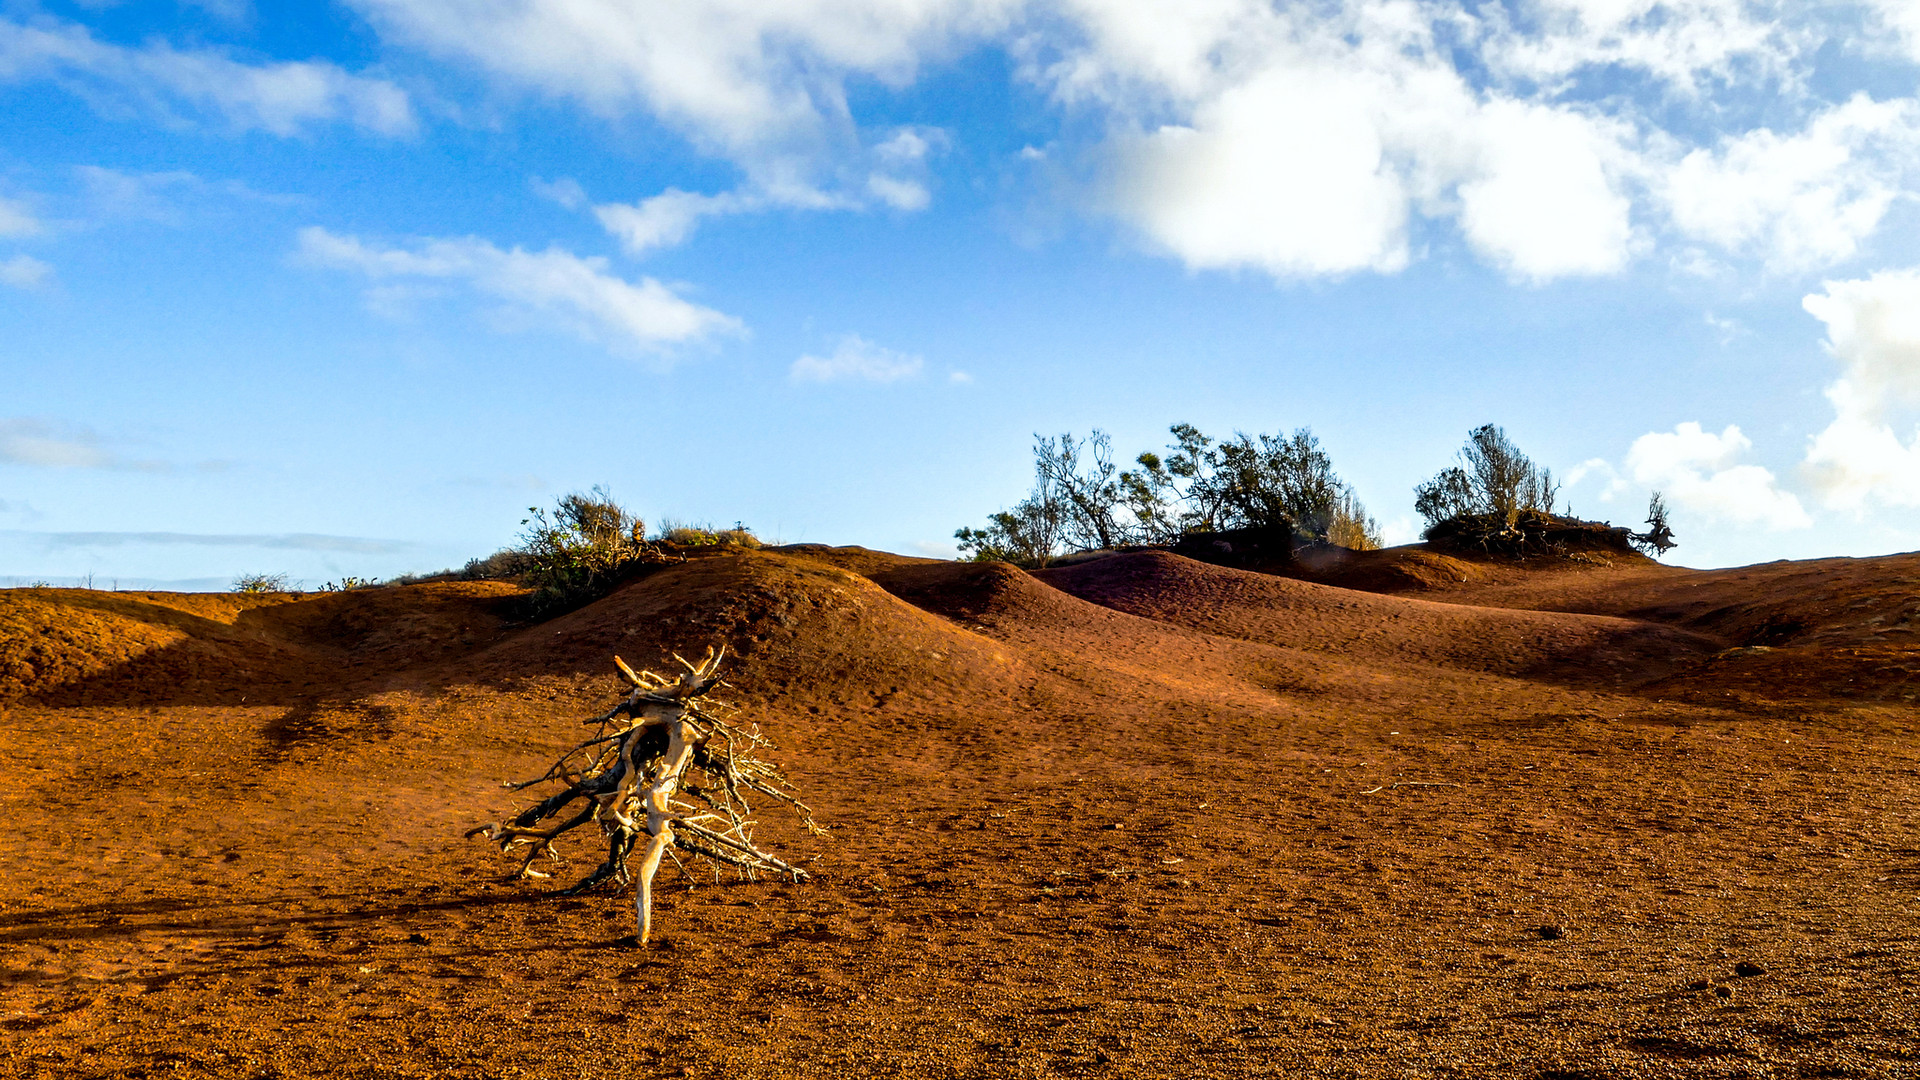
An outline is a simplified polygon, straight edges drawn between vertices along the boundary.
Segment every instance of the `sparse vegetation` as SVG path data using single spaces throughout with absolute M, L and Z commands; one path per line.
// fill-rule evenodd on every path
M 1350 487 L 1333 472 L 1330 459 L 1308 428 L 1297 429 L 1291 436 L 1236 434 L 1218 443 L 1190 424 L 1175 424 L 1167 454 L 1141 453 L 1134 469 L 1121 470 L 1114 464 L 1110 436 L 1096 428 L 1085 440 L 1066 433 L 1056 437 L 1035 436 L 1035 486 L 1025 500 L 991 516 L 985 528 L 962 528 L 954 534 L 964 559 L 1009 561 L 1027 567 L 1043 566 L 1065 549 L 1083 551 L 1131 545 L 1167 545 L 1193 534 L 1243 529 L 1286 530 L 1304 538 L 1360 549 L 1380 547 L 1379 529 Z
M 328 582 L 320 586 L 319 591 L 324 593 L 329 592 L 342 592 L 377 587 L 381 582 L 377 579 L 360 577 L 349 575 L 343 577 L 336 582 Z
M 737 521 L 732 528 L 720 529 L 710 524 L 692 525 L 670 517 L 662 521 L 655 534 L 656 541 L 682 547 L 716 547 L 730 545 L 751 548 L 760 548 L 761 542 L 749 527 Z
M 230 591 L 237 593 L 280 593 L 289 591 L 289 576 L 285 573 L 250 573 L 237 576 Z
M 1650 505 L 1647 534 L 1572 517 L 1570 509 L 1554 512 L 1558 486 L 1549 470 L 1536 464 L 1511 441 L 1500 427 L 1489 423 L 1471 431 L 1455 463 L 1415 488 L 1416 510 L 1428 521 L 1423 536 L 1431 544 L 1514 555 L 1561 554 L 1582 550 L 1665 552 L 1675 546 L 1662 496 L 1656 491 Z

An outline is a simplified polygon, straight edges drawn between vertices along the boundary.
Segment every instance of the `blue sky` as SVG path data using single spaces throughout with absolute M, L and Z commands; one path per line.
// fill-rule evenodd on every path
M 1412 486 L 1445 465 L 1470 428 L 1491 421 L 1560 476 L 1576 513 L 1631 524 L 1656 488 L 1673 504 L 1679 562 L 1700 566 L 1920 548 L 1920 7 L 1903 0 L 1814 5 L 1716 0 L 1167 0 L 714 0 L 643 5 L 606 0 L 372 0 L 268 6 L 242 0 L 0 3 L 0 584 L 41 580 L 221 588 L 239 572 L 285 572 L 307 583 L 453 567 L 512 542 L 527 507 L 600 483 L 648 519 L 747 524 L 766 537 L 951 554 L 951 534 L 1025 493 L 1032 433 L 1105 428 L 1125 455 L 1159 447 L 1175 421 L 1220 434 L 1312 427 L 1392 541 L 1413 539 Z

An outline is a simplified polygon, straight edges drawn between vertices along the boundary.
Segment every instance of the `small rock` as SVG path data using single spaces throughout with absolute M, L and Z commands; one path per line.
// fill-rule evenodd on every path
M 1708 980 L 1697 980 L 1687 985 L 1687 989 L 1691 991 L 1703 991 L 1709 989 L 1712 985 Z
M 1542 940 L 1560 940 L 1564 934 L 1563 928 L 1555 925 L 1546 925 L 1536 928 L 1535 932 Z
M 1736 976 L 1745 977 L 1751 977 L 1766 974 L 1766 969 L 1759 965 L 1746 961 L 1741 961 L 1735 965 L 1734 972 Z
M 406 939 L 408 944 L 419 945 L 425 945 L 429 944 L 429 940 L 424 934 L 414 933 Z
M 1732 988 L 1727 986 L 1722 985 L 1714 987 L 1713 992 L 1715 996 L 1723 999 L 1732 997 L 1734 993 Z

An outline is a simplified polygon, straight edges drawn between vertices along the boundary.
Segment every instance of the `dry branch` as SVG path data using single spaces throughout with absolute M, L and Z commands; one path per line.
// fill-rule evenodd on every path
M 772 746 L 758 731 L 725 721 L 714 713 L 724 707 L 706 696 L 722 683 L 716 675 L 725 651 L 711 649 L 699 665 L 674 657 L 686 670 L 672 680 L 648 671 L 635 671 L 616 655 L 613 662 L 633 691 L 609 711 L 586 722 L 596 726 L 593 735 L 566 753 L 538 779 L 504 785 L 515 792 L 552 782 L 565 788 L 503 822 L 493 822 L 468 831 L 467 836 L 484 835 L 506 852 L 524 851 L 519 876 L 546 877 L 532 865 L 542 855 L 558 862 L 553 843 L 566 832 L 596 822 L 609 845 L 605 862 L 563 894 L 578 894 L 612 880 L 619 885 L 637 879 L 637 938 L 642 945 L 650 941 L 653 880 L 663 859 L 675 849 L 750 878 L 766 871 L 804 881 L 806 872 L 760 849 L 754 842 L 749 791 L 789 805 L 815 833 L 810 810 L 792 794 L 790 782 L 761 754 Z M 570 817 L 548 825 L 576 803 L 583 804 Z M 635 873 L 628 866 L 637 850 L 641 858 Z

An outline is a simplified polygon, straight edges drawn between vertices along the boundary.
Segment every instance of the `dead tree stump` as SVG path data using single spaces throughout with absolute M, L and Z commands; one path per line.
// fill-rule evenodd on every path
M 503 822 L 492 822 L 468 831 L 467 837 L 484 834 L 506 853 L 526 849 L 517 877 L 547 877 L 531 865 L 542 855 L 558 862 L 554 841 L 575 828 L 597 823 L 608 845 L 606 861 L 561 895 L 576 895 L 606 884 L 636 880 L 637 940 L 644 946 L 651 938 L 653 882 L 663 859 L 671 857 L 687 873 L 678 851 L 710 864 L 718 876 L 728 868 L 750 879 L 765 871 L 802 882 L 808 873 L 760 849 L 753 840 L 749 791 L 791 806 L 811 832 L 821 832 L 778 768 L 760 755 L 772 746 L 758 731 L 720 719 L 708 693 L 723 684 L 716 675 L 725 651 L 711 649 L 699 665 L 674 657 L 686 670 L 672 680 L 645 670 L 637 673 L 616 655 L 613 663 L 634 689 L 608 712 L 585 722 L 596 726 L 593 735 L 565 754 L 541 778 L 503 785 L 517 792 L 552 782 L 565 788 Z M 640 856 L 637 870 L 628 868 L 636 850 Z M 563 813 L 578 804 L 577 811 L 561 820 Z

